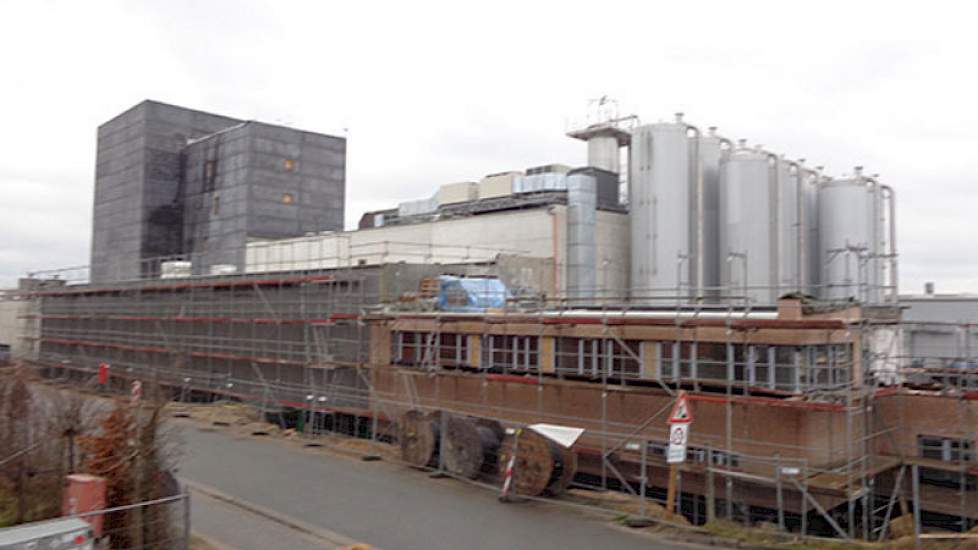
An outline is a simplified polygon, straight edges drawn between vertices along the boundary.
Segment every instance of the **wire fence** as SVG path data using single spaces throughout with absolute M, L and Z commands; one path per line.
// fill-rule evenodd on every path
M 22 537 L 19 548 L 100 548 L 118 550 L 135 550 L 172 549 L 189 550 L 191 538 L 190 497 L 189 493 L 181 493 L 169 497 L 75 514 L 56 519 L 19 525 L 13 528 L 19 532 L 30 530 L 37 535 Z M 66 537 L 59 528 L 65 518 L 78 518 L 88 523 L 89 527 L 85 533 L 75 530 Z

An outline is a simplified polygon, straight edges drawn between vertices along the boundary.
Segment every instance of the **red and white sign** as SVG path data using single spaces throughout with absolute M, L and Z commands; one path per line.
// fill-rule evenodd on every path
M 691 410 L 689 406 L 688 397 L 685 390 L 681 390 L 678 395 L 667 422 L 671 424 L 682 423 L 690 424 L 693 420 L 693 418 Z
M 131 400 L 132 404 L 136 404 L 140 401 L 142 394 L 142 386 L 141 381 L 137 380 L 132 382 L 131 391 Z
M 680 391 L 668 420 L 670 429 L 669 436 L 669 443 L 666 455 L 667 464 L 676 464 L 684 462 L 686 458 L 689 429 L 691 423 L 693 419 L 687 395 L 685 391 Z
M 684 462 L 686 458 L 686 450 L 688 439 L 689 423 L 677 423 L 670 425 L 670 436 L 666 459 L 668 464 L 680 463 Z

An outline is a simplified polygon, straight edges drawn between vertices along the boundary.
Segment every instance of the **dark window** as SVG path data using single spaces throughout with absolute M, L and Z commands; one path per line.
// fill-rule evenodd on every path
M 483 367 L 515 371 L 535 371 L 539 366 L 539 338 L 535 336 L 501 335 L 484 336 L 483 343 Z
M 419 366 L 423 365 L 432 366 L 436 364 L 448 366 L 466 365 L 468 357 L 468 339 L 466 335 L 449 333 L 439 334 L 423 332 L 399 332 L 393 332 L 391 353 L 392 363 L 408 366 Z
M 635 340 L 621 341 L 613 339 L 583 338 L 560 337 L 556 339 L 556 370 L 564 375 L 575 375 L 599 378 L 606 376 L 613 378 L 638 378 L 641 373 L 641 342 Z
M 204 191 L 213 191 L 215 187 L 216 177 L 216 160 L 208 160 L 204 162 L 203 171 L 203 175 Z
M 936 436 L 918 435 L 918 449 L 920 457 L 930 459 L 954 462 L 970 462 L 974 460 L 973 445 L 972 441 L 953 438 L 947 438 Z

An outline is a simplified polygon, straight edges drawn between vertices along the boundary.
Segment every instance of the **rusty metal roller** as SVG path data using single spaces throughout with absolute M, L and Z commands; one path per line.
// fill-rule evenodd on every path
M 451 415 L 446 418 L 445 427 L 446 431 L 443 451 L 445 468 L 451 473 L 472 479 L 485 471 L 494 471 L 498 449 L 504 432 L 498 423 L 490 420 L 455 415 Z
M 437 465 L 438 448 L 440 425 L 440 413 L 436 411 L 431 413 L 426 413 L 419 410 L 410 410 L 401 417 L 400 423 L 399 440 L 402 458 L 406 462 L 411 465 L 420 468 Z
M 561 446 L 532 430 L 524 429 L 519 438 L 513 476 L 515 487 L 518 494 L 533 496 L 548 495 L 557 495 L 565 491 L 570 485 L 576 473 L 577 465 L 576 453 Z M 501 476 L 505 474 L 505 470 L 513 451 L 515 435 L 507 433 L 500 448 L 498 468 Z

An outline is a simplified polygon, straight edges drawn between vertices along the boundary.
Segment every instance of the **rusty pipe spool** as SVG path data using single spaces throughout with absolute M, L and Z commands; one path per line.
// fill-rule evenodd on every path
M 474 480 L 481 472 L 495 470 L 495 460 L 502 437 L 504 433 L 501 426 L 495 421 L 455 415 L 451 415 L 446 418 L 445 427 L 446 431 L 443 451 L 445 468 L 451 473 Z
M 519 437 L 516 450 L 516 461 L 514 466 L 513 481 L 517 493 L 530 496 L 558 495 L 567 490 L 573 480 L 577 470 L 577 457 L 575 451 L 563 447 L 532 430 L 524 429 Z M 501 476 L 505 476 L 506 469 L 513 451 L 515 434 L 506 434 L 500 448 L 498 469 Z
M 437 465 L 438 459 L 440 428 L 440 415 L 438 411 L 428 413 L 418 410 L 409 410 L 400 418 L 398 438 L 401 450 L 401 457 L 406 463 L 419 468 L 423 468 Z

